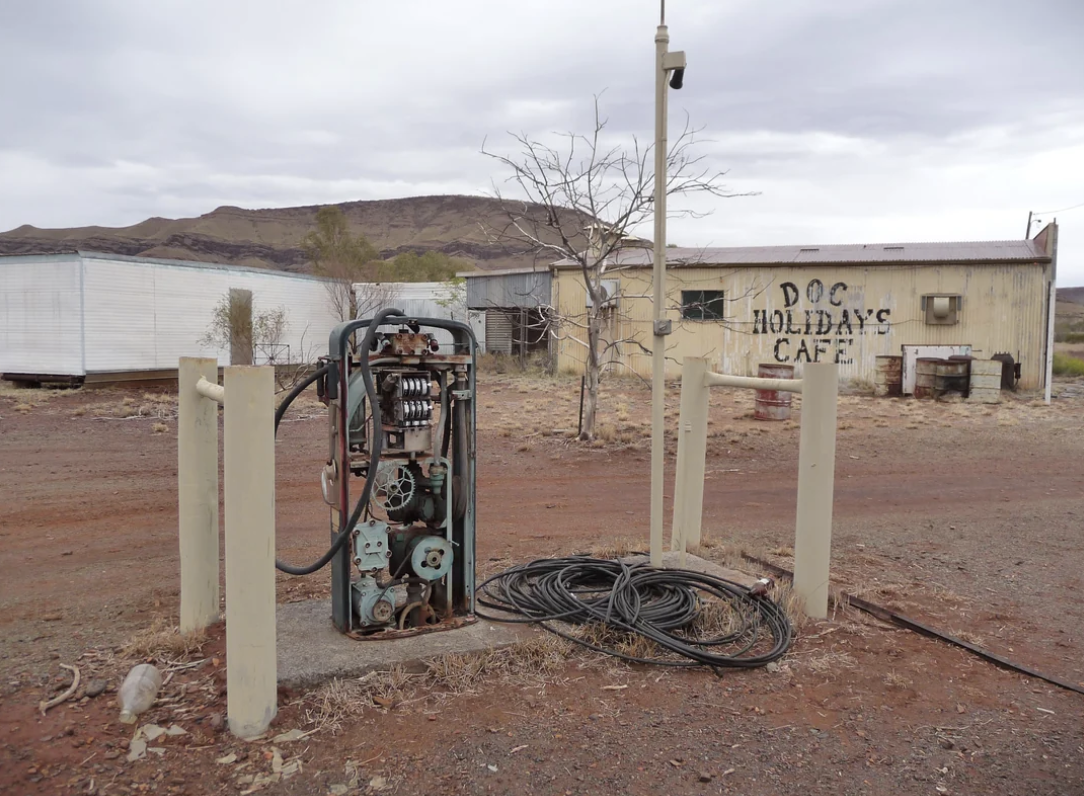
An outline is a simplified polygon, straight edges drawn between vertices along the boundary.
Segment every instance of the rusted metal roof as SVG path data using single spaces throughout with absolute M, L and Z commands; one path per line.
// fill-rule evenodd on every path
M 667 266 L 754 265 L 855 264 L 958 263 L 991 264 L 1027 262 L 1046 263 L 1052 258 L 1033 240 L 958 242 L 745 247 L 666 248 Z M 650 266 L 653 261 L 653 250 L 637 248 L 619 251 L 615 264 L 621 266 Z M 577 266 L 574 260 L 565 259 L 554 263 L 554 267 L 563 268 Z
M 535 308 L 550 305 L 552 298 L 552 276 L 549 270 L 513 269 L 504 271 L 478 272 L 460 275 L 468 278 L 465 281 L 467 306 L 471 309 L 504 308 Z

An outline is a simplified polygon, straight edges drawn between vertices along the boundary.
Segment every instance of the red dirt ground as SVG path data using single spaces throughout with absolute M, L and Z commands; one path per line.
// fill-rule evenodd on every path
M 342 769 L 348 759 L 360 764 L 359 791 L 477 793 L 1084 793 L 1084 697 L 993 668 L 961 651 L 845 612 L 828 622 L 805 627 L 783 669 L 715 675 L 571 661 L 563 672 L 526 684 L 495 679 L 467 694 L 367 711 L 343 732 L 280 745 L 283 757 L 303 760 L 302 773 L 261 792 L 322 793 L 350 779 Z M 36 702 L 69 680 L 57 663 L 79 661 L 86 674 L 123 672 L 111 651 L 133 632 L 176 612 L 176 432 L 167 403 L 155 404 L 168 429 L 155 434 L 152 419 L 104 417 L 127 393 L 0 396 L 0 761 L 7 786 L 21 793 L 238 793 L 235 766 L 213 763 L 233 750 L 246 751 L 250 773 L 269 768 L 267 746 L 242 745 L 208 726 L 223 701 L 212 663 L 176 675 L 149 720 L 183 725 L 190 735 L 166 740 L 164 756 L 127 764 L 122 750 L 132 730 L 117 723 L 109 695 L 36 715 Z M 1080 534 L 1084 509 L 1084 399 L 1068 397 L 1049 406 L 1019 398 L 993 408 L 844 397 L 840 408 L 833 568 L 837 584 L 1061 678 L 1084 683 Z M 479 479 L 479 558 L 488 571 L 539 556 L 574 553 L 620 536 L 646 545 L 648 486 L 646 391 L 632 384 L 609 386 L 602 423 L 613 441 L 594 448 L 568 441 L 561 431 L 576 426 L 572 383 L 489 376 L 481 387 Z M 705 509 L 705 534 L 726 544 L 703 553 L 721 559 L 745 548 L 787 565 L 793 539 L 797 425 L 758 423 L 750 418 L 751 394 L 714 396 Z M 284 425 L 277 451 L 278 555 L 299 562 L 318 556 L 328 536 L 317 476 L 327 446 L 323 420 L 303 418 Z M 322 593 L 324 579 L 280 579 L 280 599 Z M 276 728 L 305 727 L 295 695 L 285 695 Z M 177 719 L 182 687 L 206 695 Z

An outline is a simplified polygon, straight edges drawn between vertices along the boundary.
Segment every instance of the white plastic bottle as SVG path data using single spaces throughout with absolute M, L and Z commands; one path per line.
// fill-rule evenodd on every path
M 120 721 L 127 724 L 135 723 L 138 714 L 145 712 L 154 702 L 162 682 L 161 674 L 155 666 L 144 663 L 133 667 L 126 677 L 118 691 L 118 702 L 121 708 Z

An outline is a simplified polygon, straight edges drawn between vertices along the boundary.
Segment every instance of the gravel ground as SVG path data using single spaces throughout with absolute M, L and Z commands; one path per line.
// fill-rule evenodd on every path
M 36 703 L 71 682 L 58 663 L 78 661 L 86 679 L 115 685 L 129 662 L 115 652 L 121 641 L 156 621 L 166 627 L 176 616 L 175 428 L 169 396 L 79 392 L 0 397 L 0 628 L 0 764 L 18 793 L 239 793 L 257 786 L 265 793 L 601 793 L 1084 794 L 1084 697 L 993 667 L 960 650 L 846 611 L 804 628 L 782 668 L 739 673 L 677 672 L 574 658 L 542 673 L 485 676 L 465 689 L 412 683 L 383 702 L 363 694 L 337 728 L 311 722 L 311 694 L 283 694 L 275 731 L 318 730 L 303 740 L 241 745 L 222 732 L 224 654 L 218 636 L 184 659 L 205 662 L 177 673 L 147 721 L 180 724 L 189 734 L 160 740 L 162 754 L 127 763 L 129 728 L 116 724 L 111 694 L 66 704 L 41 717 Z M 1084 512 L 1084 391 L 1066 383 L 1051 407 L 1022 395 L 995 407 L 841 397 L 833 558 L 834 584 L 1068 681 L 1084 682 L 1079 530 Z M 646 546 L 648 392 L 632 382 L 606 385 L 600 442 L 591 447 L 567 439 L 576 422 L 573 382 L 489 376 L 482 383 L 479 474 L 480 566 L 489 572 L 531 558 L 617 545 Z M 793 536 L 798 423 L 762 423 L 751 419 L 752 395 L 714 394 L 705 507 L 706 556 L 731 563 L 743 548 L 788 567 Z M 294 561 L 312 558 L 326 538 L 316 475 L 327 442 L 320 418 L 287 424 L 278 451 L 279 551 Z M 279 579 L 282 601 L 322 593 L 326 581 Z M 119 420 L 124 401 L 151 414 Z M 676 426 L 677 391 L 670 396 L 669 425 Z

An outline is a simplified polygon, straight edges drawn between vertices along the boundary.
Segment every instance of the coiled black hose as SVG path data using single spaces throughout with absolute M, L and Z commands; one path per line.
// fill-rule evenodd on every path
M 479 587 L 478 604 L 505 613 L 489 615 L 477 611 L 478 615 L 493 621 L 537 624 L 555 634 L 590 649 L 633 662 L 685 667 L 702 665 L 714 668 L 754 668 L 778 659 L 788 651 L 792 638 L 792 627 L 783 609 L 770 599 L 736 583 L 704 573 L 577 556 L 557 559 L 542 559 L 511 568 L 486 580 Z M 573 625 L 602 624 L 611 629 L 640 635 L 679 657 L 643 658 L 597 644 L 553 626 L 554 621 Z

